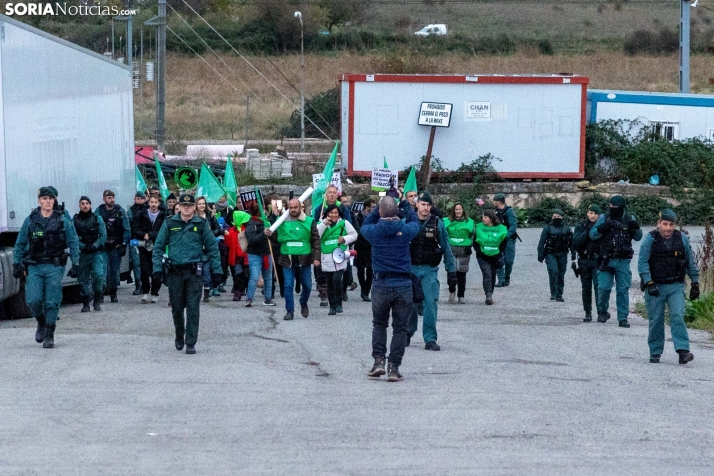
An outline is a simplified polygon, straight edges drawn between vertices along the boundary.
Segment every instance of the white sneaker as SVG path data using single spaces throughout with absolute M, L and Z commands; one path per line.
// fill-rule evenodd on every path
M 151 302 L 153 303 L 157 303 L 158 301 L 158 296 L 156 296 L 152 295 L 151 298 Z
M 148 303 L 150 298 L 149 294 L 144 294 L 141 299 L 141 302 L 144 303 Z

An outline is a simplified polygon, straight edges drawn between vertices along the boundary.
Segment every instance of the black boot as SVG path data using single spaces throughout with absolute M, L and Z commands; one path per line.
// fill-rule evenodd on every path
M 135 286 L 135 290 L 133 291 L 132 295 L 137 296 L 142 294 L 141 283 L 137 281 Z
M 679 364 L 686 364 L 691 361 L 695 359 L 693 355 L 690 351 L 686 350 L 676 350 L 679 355 Z
M 591 312 L 587 312 L 584 319 L 582 320 L 585 322 L 592 322 L 592 316 Z
M 374 365 L 368 373 L 368 377 L 373 378 L 378 378 L 386 373 L 385 368 L 385 357 L 374 357 Z
M 387 376 L 387 380 L 391 382 L 395 382 L 404 380 L 403 379 L 403 377 L 399 372 L 398 366 L 390 362 L 388 365 Z
M 54 338 L 55 324 L 49 324 L 45 326 L 45 334 L 43 344 L 43 348 L 54 348 Z
M 37 328 L 35 336 L 35 339 L 37 343 L 42 343 L 44 339 L 45 333 L 46 320 L 44 316 L 40 316 L 36 318 L 37 322 Z
M 83 296 L 83 307 L 81 308 L 81 312 L 83 313 L 88 312 L 91 310 L 90 305 L 90 300 L 89 296 Z
M 96 311 L 101 311 L 101 307 L 102 293 L 101 291 L 94 293 L 93 304 L 93 309 Z
M 203 293 L 203 301 L 204 303 L 208 303 L 210 299 L 210 289 L 208 289 L 204 288 Z
M 110 302 L 113 303 L 117 303 L 118 301 L 117 293 L 117 289 L 111 289 L 110 292 Z

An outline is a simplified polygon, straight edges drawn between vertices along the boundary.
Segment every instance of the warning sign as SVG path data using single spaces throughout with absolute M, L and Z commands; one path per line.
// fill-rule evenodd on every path
M 442 127 L 449 127 L 451 118 L 452 104 L 444 103 L 422 102 L 418 121 L 418 125 Z

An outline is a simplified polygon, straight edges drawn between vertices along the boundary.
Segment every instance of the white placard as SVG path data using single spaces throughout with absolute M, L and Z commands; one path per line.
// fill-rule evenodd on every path
M 466 109 L 467 113 L 467 118 L 472 119 L 476 118 L 481 119 L 491 119 L 491 102 L 467 102 L 467 105 Z
M 374 168 L 372 169 L 371 190 L 378 191 L 385 191 L 391 188 L 397 189 L 398 183 L 398 170 L 394 169 Z
M 331 184 L 336 186 L 340 195 L 342 192 L 342 188 L 340 172 L 334 172 L 332 177 Z M 317 188 L 317 184 L 324 176 L 323 172 L 318 174 L 312 174 L 313 180 L 313 188 Z
M 446 103 L 422 102 L 421 104 L 418 125 L 442 127 L 449 127 L 451 118 L 452 104 Z

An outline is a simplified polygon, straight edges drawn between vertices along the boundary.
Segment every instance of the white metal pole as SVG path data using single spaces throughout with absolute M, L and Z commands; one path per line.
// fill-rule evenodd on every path
M 304 32 L 303 21 L 302 16 L 300 16 L 301 32 L 301 152 L 305 152 L 305 99 L 304 95 L 305 89 L 305 73 L 304 50 Z

